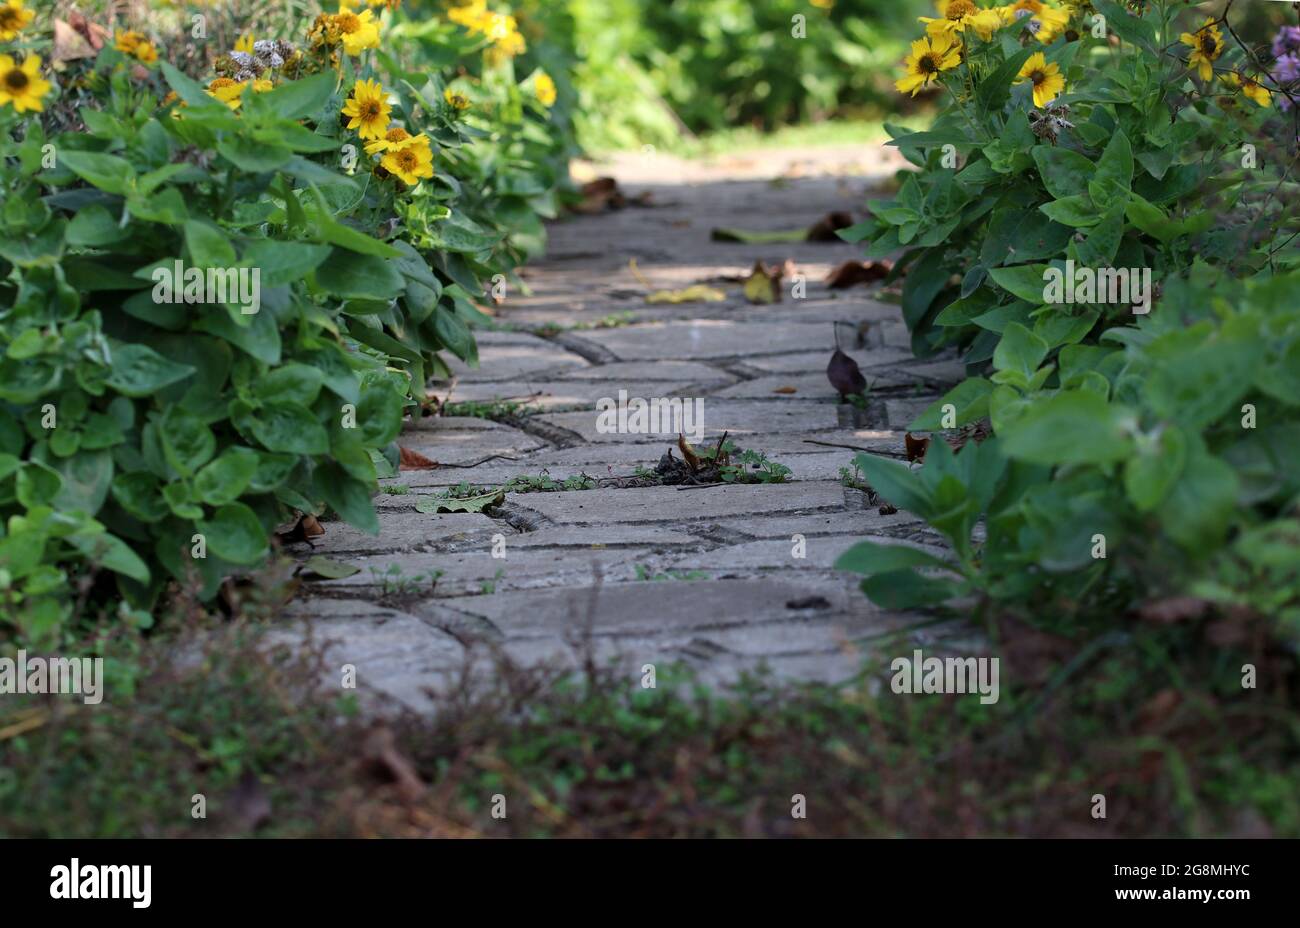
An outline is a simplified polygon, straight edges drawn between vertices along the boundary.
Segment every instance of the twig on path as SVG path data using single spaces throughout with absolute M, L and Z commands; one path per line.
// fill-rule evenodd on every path
M 500 454 L 494 454 L 473 462 L 464 464 L 444 463 L 440 463 L 438 467 L 449 468 L 472 468 L 496 459 L 499 459 L 512 462 L 516 462 L 520 459 Z
M 846 444 L 834 443 L 805 439 L 803 442 L 822 446 L 854 450 L 871 453 L 875 450 L 860 446 Z

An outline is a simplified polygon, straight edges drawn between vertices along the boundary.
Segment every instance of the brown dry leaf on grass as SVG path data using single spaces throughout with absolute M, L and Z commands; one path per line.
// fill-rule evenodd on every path
M 830 289 L 843 289 L 859 284 L 871 283 L 886 278 L 894 266 L 891 261 L 883 260 L 881 261 L 847 261 L 832 270 L 825 280 L 826 286 Z
M 50 55 L 51 61 L 56 64 L 63 62 L 87 58 L 94 58 L 103 43 L 102 37 L 91 30 L 89 23 L 84 30 L 79 30 L 69 23 L 61 20 L 55 20 L 53 26 L 54 37 Z M 104 31 L 95 25 L 94 30 Z M 93 44 L 98 39 L 99 45 Z

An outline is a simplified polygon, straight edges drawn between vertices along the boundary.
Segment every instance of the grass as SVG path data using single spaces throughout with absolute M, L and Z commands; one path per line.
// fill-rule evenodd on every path
M 107 657 L 108 692 L 99 707 L 48 697 L 10 696 L 0 706 L 0 834 L 12 836 L 492 836 L 1205 835 L 1249 834 L 1300 835 L 1300 726 L 1297 722 L 1294 660 L 1214 646 L 1199 628 L 1132 628 L 1100 639 L 1064 642 L 1018 628 L 1003 651 L 1002 700 L 982 707 L 976 697 L 895 695 L 884 681 L 888 655 L 909 652 L 902 641 L 878 651 L 864 675 L 839 687 L 782 684 L 760 673 L 725 691 L 702 686 L 684 666 L 658 665 L 656 687 L 644 688 L 642 675 L 599 665 L 579 643 L 576 671 L 499 662 L 493 682 L 463 683 L 436 697 L 432 716 L 390 708 L 371 718 L 360 713 L 355 691 L 341 688 L 338 661 L 326 658 L 319 634 L 295 648 L 267 644 L 257 617 L 214 620 L 192 610 L 152 636 L 119 628 L 84 644 Z M 1260 667 L 1259 688 L 1242 690 L 1237 669 L 1247 657 Z M 794 795 L 807 797 L 808 818 L 791 818 Z M 507 818 L 491 817 L 492 796 L 507 797 Z M 1107 818 L 1091 818 L 1094 794 L 1107 798 Z M 192 818 L 192 796 L 206 797 L 207 818 Z
M 746 126 L 706 134 L 693 141 L 685 141 L 679 154 L 688 157 L 711 157 L 745 150 L 762 149 L 877 144 L 888 140 L 890 136 L 881 120 L 829 120 L 824 122 L 787 126 L 771 132 L 765 132 Z M 928 126 L 931 120 L 919 115 L 891 118 L 890 122 L 909 128 L 919 130 Z

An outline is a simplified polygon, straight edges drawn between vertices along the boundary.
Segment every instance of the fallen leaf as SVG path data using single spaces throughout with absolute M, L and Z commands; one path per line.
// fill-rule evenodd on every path
M 79 12 L 74 11 L 69 14 L 68 23 L 71 27 L 83 36 L 96 51 L 101 50 L 110 33 L 107 28 L 90 22 Z
M 53 25 L 54 38 L 50 54 L 50 60 L 54 63 L 95 57 L 96 51 L 88 35 L 79 31 L 69 23 L 55 19 Z
M 931 438 L 916 438 L 909 432 L 905 434 L 905 449 L 906 457 L 909 463 L 924 459 L 927 450 L 930 443 Z
M 826 286 L 830 289 L 841 289 L 864 283 L 869 283 L 886 278 L 892 269 L 892 261 L 847 261 L 832 270 L 825 280 Z
M 797 393 L 797 388 L 787 385 L 775 388 L 771 391 L 774 393 L 781 394 L 793 394 Z
M 489 506 L 498 505 L 504 502 L 505 492 L 502 488 L 479 495 L 461 499 L 446 497 L 422 496 L 417 499 L 415 508 L 417 512 L 427 514 L 464 512 L 465 513 L 479 513 Z
M 361 568 L 354 565 L 317 555 L 310 558 L 303 564 L 299 574 L 308 579 L 336 580 L 352 576 L 360 572 Z
M 802 229 L 765 231 L 757 231 L 732 228 L 716 227 L 711 230 L 711 239 L 715 241 L 755 245 L 789 243 L 804 241 L 807 235 L 807 230 Z
M 685 460 L 692 471 L 698 471 L 701 464 L 698 454 L 688 441 L 685 439 L 683 434 L 679 434 L 678 446 Z
M 440 464 L 419 453 L 399 445 L 399 470 L 418 470 L 439 468 Z
M 781 281 L 783 273 L 783 268 L 769 268 L 761 261 L 756 261 L 751 273 L 745 280 L 743 286 L 743 291 L 746 298 L 750 303 L 761 304 L 770 304 L 781 300 Z
M 837 348 L 830 359 L 827 370 L 827 376 L 831 385 L 840 393 L 841 397 L 862 394 L 867 386 L 866 378 L 862 373 L 857 362 Z
M 884 503 L 878 507 L 878 514 L 883 515 L 890 515 L 898 513 L 898 508 L 888 503 Z
M 806 233 L 806 240 L 812 242 L 843 242 L 835 233 L 835 231 L 853 226 L 853 218 L 849 213 L 842 211 L 835 211 L 827 214 L 811 226 Z
M 726 300 L 726 295 L 723 291 L 703 285 L 695 285 L 679 290 L 662 290 L 653 292 L 647 296 L 647 302 L 653 304 L 667 303 L 676 304 L 695 302 L 721 302 Z

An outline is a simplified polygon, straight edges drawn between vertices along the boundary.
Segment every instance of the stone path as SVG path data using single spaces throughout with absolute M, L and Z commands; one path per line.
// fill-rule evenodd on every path
M 537 413 L 500 420 L 434 417 L 408 426 L 402 444 L 448 466 L 503 456 L 474 467 L 402 472 L 377 500 L 383 533 L 376 539 L 334 522 L 309 551 L 358 565 L 362 572 L 341 580 L 313 583 L 291 607 L 292 618 L 312 617 L 316 634 L 334 641 L 338 660 L 356 665 L 360 684 L 419 708 L 428 689 L 461 669 L 467 652 L 491 646 L 521 662 L 574 658 L 572 643 L 589 628 L 598 656 L 620 661 L 632 676 L 646 663 L 688 662 L 708 681 L 726 682 L 762 661 L 781 677 L 834 681 L 853 676 L 876 640 L 909 627 L 921 644 L 963 632 L 913 615 L 885 613 L 863 598 L 853 577 L 831 570 L 837 556 L 867 534 L 916 545 L 939 541 L 906 511 L 884 516 L 838 478 L 854 454 L 808 440 L 861 446 L 902 457 L 905 424 L 963 373 L 953 360 L 915 362 L 898 308 L 863 287 L 831 292 L 821 283 L 831 266 L 858 257 L 859 247 L 840 243 L 751 246 L 710 241 L 713 226 L 778 229 L 809 226 L 832 209 L 860 214 L 863 201 L 895 167 L 880 150 L 860 147 L 792 152 L 770 151 L 705 164 L 641 155 L 620 159 L 611 169 L 629 196 L 649 191 L 652 205 L 552 223 L 548 256 L 522 273 L 532 293 L 509 295 L 498 311 L 499 330 L 478 332 L 481 366 L 434 390 L 455 402 L 527 399 Z M 595 403 L 621 390 L 631 396 L 704 398 L 705 446 L 727 431 L 740 447 L 752 448 L 793 469 L 792 483 L 682 490 L 669 486 L 513 494 L 492 514 L 420 514 L 416 500 L 464 481 L 493 487 L 521 475 L 619 477 L 654 468 L 673 437 L 597 433 Z M 744 273 L 759 258 L 774 264 L 791 258 L 807 280 L 807 298 L 763 306 L 747 304 L 738 285 L 717 278 Z M 824 376 L 840 320 L 842 341 L 874 384 L 866 410 L 841 404 Z M 677 288 L 703 282 L 727 290 L 727 302 L 651 306 L 628 265 L 632 258 L 655 288 Z M 794 557 L 797 536 L 804 538 L 806 557 Z

